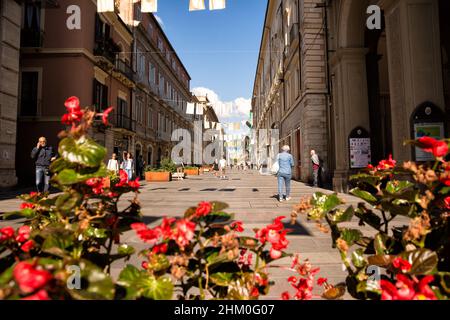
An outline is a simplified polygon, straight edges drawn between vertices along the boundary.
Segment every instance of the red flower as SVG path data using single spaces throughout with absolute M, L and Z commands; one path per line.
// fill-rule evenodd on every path
M 15 231 L 13 228 L 8 226 L 9 227 L 5 227 L 1 229 L 0 230 L 0 243 L 8 240 L 12 238 L 13 238 Z
M 380 161 L 377 167 L 378 170 L 383 170 L 390 169 L 394 168 L 396 164 L 396 160 L 394 160 L 392 159 L 392 155 L 389 155 L 389 158 L 386 160 L 384 160 Z
M 212 208 L 212 207 L 211 203 L 207 202 L 200 202 L 196 210 L 196 216 L 199 217 L 205 216 L 209 214 L 211 212 Z
M 21 247 L 22 250 L 27 253 L 31 251 L 34 247 L 34 241 L 32 240 L 28 240 L 28 241 L 24 243 Z
M 448 150 L 448 144 L 444 141 L 437 140 L 431 137 L 426 136 L 418 139 L 419 142 L 423 145 L 422 148 L 425 152 L 434 153 L 432 154 L 436 157 L 443 157 L 447 154 Z
M 137 235 L 141 238 L 141 240 L 152 245 L 156 244 L 158 241 L 160 237 L 160 233 L 158 230 L 146 228 L 148 227 L 143 223 L 133 223 L 135 224 L 131 224 L 131 228 L 136 231 Z
M 69 110 L 79 109 L 80 107 L 80 101 L 78 97 L 74 96 L 70 97 L 65 101 L 65 107 Z
M 322 286 L 328 282 L 328 279 L 326 278 L 320 278 L 317 280 L 317 284 L 320 286 Z
M 437 299 L 434 293 L 429 286 L 429 283 L 434 280 L 434 276 L 426 276 L 420 280 L 420 281 L 416 279 L 412 280 L 406 276 L 402 274 L 397 274 L 397 281 L 395 285 L 388 281 L 384 280 L 380 280 L 380 287 L 382 292 L 381 297 L 382 300 L 435 300 Z
M 244 232 L 243 223 L 240 221 L 237 221 L 233 222 L 230 226 L 231 228 L 237 232 Z
M 168 248 L 168 247 L 167 243 L 162 243 L 162 244 L 154 246 L 152 250 L 152 254 L 165 254 L 167 252 Z
M 147 261 L 143 261 L 141 265 L 143 269 L 148 269 L 149 265 Z
M 410 270 L 412 266 L 411 265 L 409 262 L 399 257 L 393 260 L 392 265 L 397 269 L 401 270 L 402 272 L 406 272 Z
M 259 291 L 257 287 L 253 287 L 253 289 L 251 291 L 250 295 L 253 297 L 258 297 L 260 295 Z
M 374 166 L 371 164 L 370 163 L 367 167 L 367 169 L 372 170 L 374 169 Z
M 73 122 L 80 122 L 83 116 L 83 111 L 79 110 L 73 110 L 63 115 L 61 121 L 63 124 L 70 125 L 75 123 Z
M 104 125 L 109 125 L 108 120 L 109 115 L 113 110 L 114 108 L 113 107 L 109 107 L 109 108 L 103 111 L 102 116 L 102 121 Z
M 281 296 L 282 300 L 290 300 L 290 296 L 288 292 L 283 292 Z
M 85 182 L 87 186 L 91 187 L 92 188 L 92 192 L 96 195 L 100 195 L 103 194 L 104 190 L 103 188 L 105 179 L 101 178 L 93 178 L 89 179 Z
M 50 300 L 50 299 L 47 292 L 44 290 L 40 290 L 35 294 L 31 295 L 25 298 L 20 299 L 22 300 Z
M 24 293 L 31 293 L 43 287 L 52 279 L 52 275 L 48 272 L 44 270 L 37 270 L 34 265 L 28 262 L 24 261 L 18 263 L 15 267 L 13 271 L 13 275 L 15 279 L 19 286 L 20 290 Z
M 138 190 L 140 187 L 139 178 L 136 178 L 136 180 L 128 182 L 128 186 L 133 189 Z
M 138 231 L 146 230 L 147 228 L 146 224 L 144 223 L 134 223 L 129 226 L 133 229 L 133 230 Z
M 38 193 L 36 192 L 30 192 L 29 196 L 32 197 L 34 197 L 38 195 Z
M 128 177 L 127 172 L 121 169 L 119 172 L 119 177 L 120 181 L 114 186 L 118 187 L 122 187 L 125 186 L 128 182 Z
M 195 223 L 186 219 L 181 219 L 176 222 L 176 226 L 174 230 L 172 235 L 178 246 L 184 249 L 184 247 L 188 245 L 193 238 L 195 234 L 194 233 L 196 225 Z
M 294 276 L 290 276 L 287 281 L 292 284 L 298 283 L 297 282 L 297 278 Z
M 270 250 L 270 257 L 275 260 L 278 259 L 282 256 L 283 252 L 275 249 L 272 247 Z
M 20 205 L 20 209 L 34 209 L 35 205 L 31 203 L 23 203 Z
M 450 176 L 449 178 L 443 177 L 439 179 L 441 180 L 440 181 L 445 185 L 450 187 Z
M 16 241 L 22 243 L 28 240 L 30 236 L 31 228 L 28 226 L 26 225 L 19 228 L 18 233 L 16 237 Z
M 445 207 L 448 211 L 449 209 L 450 211 L 450 196 L 448 196 L 444 199 Z

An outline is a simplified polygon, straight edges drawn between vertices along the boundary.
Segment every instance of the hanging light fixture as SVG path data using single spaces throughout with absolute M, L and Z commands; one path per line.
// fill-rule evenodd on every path
M 189 11 L 204 10 L 205 10 L 205 1 L 203 0 L 190 0 L 189 7 Z
M 115 0 L 97 0 L 97 11 L 100 12 L 114 12 L 115 10 Z
M 150 13 L 148 12 L 155 13 L 157 12 L 157 0 L 141 0 L 141 12 L 146 13 Z

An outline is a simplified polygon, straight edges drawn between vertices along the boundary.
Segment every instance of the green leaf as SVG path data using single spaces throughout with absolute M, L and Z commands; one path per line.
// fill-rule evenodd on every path
M 385 234 L 379 233 L 375 236 L 374 241 L 374 245 L 375 251 L 377 255 L 382 255 L 387 254 L 387 251 L 386 242 L 388 238 Z
M 107 231 L 108 230 L 104 229 L 95 228 L 91 226 L 85 230 L 84 234 L 88 237 L 100 239 L 104 239 L 108 237 L 107 232 Z
M 212 211 L 215 212 L 222 211 L 230 207 L 229 206 L 227 203 L 215 201 L 210 203 L 212 204 Z
M 355 211 L 355 215 L 365 223 L 376 229 L 379 229 L 381 224 L 381 218 L 371 210 L 366 208 L 364 203 L 360 205 L 358 205 L 358 207 Z
M 73 138 L 69 137 L 62 140 L 59 145 L 59 153 L 63 159 L 71 163 L 77 164 L 86 167 L 98 167 L 102 162 L 106 154 L 106 149 L 91 139 L 86 137 L 82 137 L 77 140 Z
M 72 245 L 73 245 L 73 235 L 71 231 L 63 229 L 53 229 L 52 227 L 52 233 L 48 235 L 47 236 L 42 246 L 42 249 L 46 251 L 53 248 L 57 248 L 65 250 L 66 249 Z M 43 235 L 43 233 L 40 234 Z M 49 231 L 51 230 L 46 230 Z
M 156 300 L 168 300 L 172 299 L 173 291 L 174 287 L 169 277 L 161 277 L 157 279 L 154 277 L 149 275 L 141 278 L 139 286 L 143 296 L 149 299 Z
M 341 201 L 336 193 L 328 195 L 323 194 L 323 193 L 318 192 L 313 195 L 312 201 L 311 199 L 311 204 L 318 207 L 324 212 L 328 212 L 336 207 L 341 204 L 342 204 L 342 201 Z
M 132 286 L 135 282 L 139 280 L 142 274 L 141 270 L 132 265 L 127 265 L 121 272 L 118 279 L 118 284 L 119 284 L 126 287 Z
M 400 256 L 406 260 L 412 265 L 411 270 L 407 273 L 414 275 L 425 275 L 433 273 L 437 267 L 438 263 L 438 257 L 437 253 L 431 250 L 427 249 L 419 249 L 414 251 L 402 253 Z
M 368 261 L 369 265 L 373 265 L 386 268 L 387 267 L 390 265 L 395 258 L 395 256 L 389 255 L 374 255 L 369 257 L 368 256 Z
M 359 269 L 362 268 L 367 265 L 366 258 L 365 260 L 364 254 L 364 250 L 360 248 L 352 252 L 352 262 L 355 267 Z
M 0 276 L 0 287 L 3 286 L 4 286 L 9 283 L 12 279 L 13 275 L 13 271 L 16 265 L 14 264 L 4 271 Z
M 408 189 L 414 186 L 414 184 L 408 181 L 389 181 L 386 186 L 386 191 L 392 194 L 402 193 Z
M 377 198 L 370 193 L 359 188 L 355 188 L 351 190 L 350 189 L 350 193 L 355 196 L 372 204 L 374 204 L 377 202 Z
M 232 214 L 227 213 L 223 212 L 213 212 L 215 213 L 211 213 L 204 217 L 201 218 L 208 224 L 219 223 L 224 223 L 229 221 L 233 219 L 234 215 Z
M 65 169 L 60 172 L 54 179 L 61 185 L 71 185 L 83 182 L 89 179 L 93 178 L 102 177 L 106 176 L 107 172 L 105 167 L 102 164 L 97 171 L 91 172 L 78 172 L 73 169 Z
M 230 285 L 230 283 L 233 279 L 234 273 L 218 272 L 210 275 L 210 279 L 215 285 L 226 287 Z
M 74 193 L 65 193 L 57 197 L 56 203 L 55 204 L 58 209 L 59 210 L 65 212 L 69 212 L 73 210 L 81 201 L 82 199 L 80 194 L 76 192 L 72 192 Z
M 336 210 L 336 212 L 334 213 L 328 213 L 328 217 L 331 222 L 336 223 L 346 222 L 351 221 L 352 218 L 354 213 L 354 209 L 352 205 L 345 210 Z
M 121 244 L 118 248 L 117 250 L 118 254 L 123 255 L 129 256 L 135 253 L 135 248 L 129 245 L 125 244 Z
M 380 178 L 376 176 L 364 173 L 359 174 L 350 176 L 350 181 L 355 181 L 369 184 L 370 185 L 375 188 L 379 184 Z
M 87 261 L 81 261 L 79 265 L 81 269 L 81 277 L 88 281 L 88 286 L 85 291 L 93 296 L 102 298 L 110 300 L 114 298 L 114 294 L 115 290 L 114 285 L 112 279 L 99 268 L 95 265 Z
M 359 241 L 363 236 L 362 232 L 356 229 L 351 229 L 345 228 L 340 230 L 340 237 L 347 242 L 348 245 L 350 246 L 354 244 L 354 242 Z
M 36 215 L 36 211 L 35 210 L 30 208 L 28 208 L 18 211 L 3 213 L 2 216 L 4 220 L 11 220 L 21 218 L 33 219 Z

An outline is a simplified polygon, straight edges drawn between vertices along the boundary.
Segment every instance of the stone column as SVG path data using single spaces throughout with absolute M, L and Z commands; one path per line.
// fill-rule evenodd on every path
M 385 11 L 386 23 L 387 49 L 388 53 L 392 120 L 393 150 L 395 159 L 403 161 L 411 158 L 411 148 L 402 146 L 404 141 L 411 138 L 410 118 L 416 107 L 425 101 L 429 101 L 444 109 L 444 101 L 440 45 L 439 10 L 437 0 L 405 0 L 389 1 L 385 0 L 380 2 Z
M 16 139 L 18 100 L 19 64 L 21 11 L 21 7 L 14 0 L 2 0 L 0 3 L 0 187 L 10 187 L 17 184 L 17 180 L 15 166 Z
M 364 128 L 370 132 L 370 123 L 368 101 L 366 69 L 366 57 L 367 49 L 363 48 L 344 48 L 338 50 L 331 58 L 330 65 L 333 76 L 333 98 L 334 112 L 333 117 L 335 132 L 335 149 L 336 167 L 333 179 L 333 189 L 340 192 L 346 192 L 348 177 L 350 171 L 349 162 L 349 153 L 348 138 L 350 133 L 355 127 L 360 126 Z

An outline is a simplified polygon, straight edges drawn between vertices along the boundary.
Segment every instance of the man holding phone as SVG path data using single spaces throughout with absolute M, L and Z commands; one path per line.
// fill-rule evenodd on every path
M 38 192 L 48 192 L 49 188 L 50 174 L 49 169 L 51 162 L 56 159 L 55 154 L 52 147 L 47 145 L 47 141 L 45 137 L 40 137 L 38 141 L 37 146 L 32 150 L 31 155 L 31 159 L 35 160 L 36 170 L 36 186 Z

